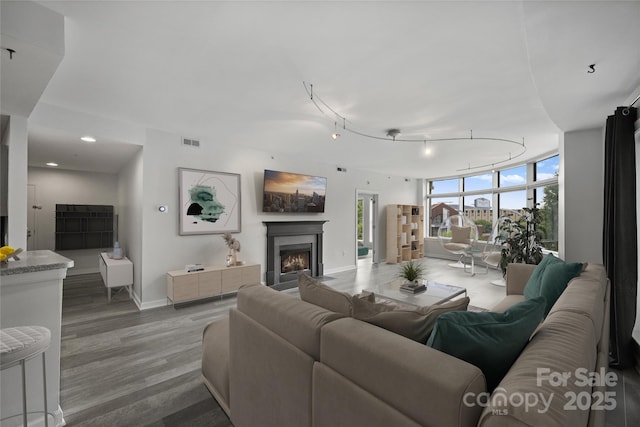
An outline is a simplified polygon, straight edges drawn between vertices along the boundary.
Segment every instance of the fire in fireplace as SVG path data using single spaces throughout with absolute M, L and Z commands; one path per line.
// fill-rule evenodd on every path
M 280 257 L 281 261 L 280 266 L 280 272 L 281 276 L 304 271 L 310 271 L 311 267 L 310 266 L 311 253 L 312 249 L 311 244 L 298 244 L 296 245 L 284 245 L 280 247 Z
M 297 252 L 299 253 L 290 254 L 282 257 L 281 261 L 281 273 L 287 273 L 295 271 L 309 270 L 309 252 Z

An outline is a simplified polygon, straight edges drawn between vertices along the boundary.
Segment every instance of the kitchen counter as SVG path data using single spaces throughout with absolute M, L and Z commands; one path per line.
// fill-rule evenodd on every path
M 25 252 L 18 254 L 19 260 L 11 260 L 6 263 L 0 263 L 0 276 L 28 273 L 42 271 L 73 267 L 74 263 L 73 261 L 54 252 L 49 250 L 38 250 Z
M 49 347 L 46 351 L 47 391 L 49 415 L 49 425 L 59 427 L 65 424 L 59 396 L 60 384 L 61 321 L 63 280 L 67 274 L 67 269 L 74 266 L 74 261 L 49 250 L 39 250 L 19 253 L 19 260 L 11 260 L 0 265 L 0 326 L 4 328 L 22 326 L 42 326 L 51 330 L 51 339 Z M 11 417 L 22 412 L 21 405 L 21 395 L 15 391 L 21 389 L 20 366 L 4 369 L 0 374 L 0 392 L 2 396 L 0 411 L 4 417 Z M 44 405 L 42 380 L 37 363 L 28 363 L 27 388 L 28 409 L 30 413 L 40 411 L 38 419 L 33 419 L 29 424 L 43 425 L 42 409 Z

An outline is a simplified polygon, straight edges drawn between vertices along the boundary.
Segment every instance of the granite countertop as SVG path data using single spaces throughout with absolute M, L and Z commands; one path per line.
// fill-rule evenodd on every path
M 19 260 L 11 260 L 6 263 L 0 263 L 0 276 L 4 276 L 50 270 L 65 268 L 69 268 L 74 266 L 74 261 L 49 250 L 36 250 L 32 251 L 23 252 L 18 255 Z

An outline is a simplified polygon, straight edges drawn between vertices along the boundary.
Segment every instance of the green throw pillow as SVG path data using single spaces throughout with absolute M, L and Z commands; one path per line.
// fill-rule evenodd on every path
M 456 311 L 441 314 L 437 319 L 432 333 L 426 345 L 473 364 L 482 370 L 486 379 L 488 391 L 492 392 L 502 379 L 528 342 L 531 335 L 543 318 L 545 303 L 544 297 L 537 297 L 532 299 L 523 301 L 511 307 L 503 313 Z
M 555 263 L 559 263 L 564 262 L 551 254 L 547 254 L 543 259 L 536 267 L 532 273 L 525 287 L 523 292 L 525 299 L 529 299 L 534 298 L 540 295 L 540 291 L 542 276 L 547 267 Z
M 544 297 L 546 301 L 546 306 L 544 314 L 545 318 L 557 300 L 566 288 L 569 281 L 580 274 L 583 267 L 583 263 L 567 263 L 561 262 L 548 265 L 543 274 L 541 280 L 540 295 Z

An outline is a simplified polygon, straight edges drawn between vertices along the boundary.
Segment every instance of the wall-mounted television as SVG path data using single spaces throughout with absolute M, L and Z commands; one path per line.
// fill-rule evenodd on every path
M 263 212 L 290 213 L 324 213 L 327 178 L 322 177 L 270 170 L 264 170 L 263 199 Z

